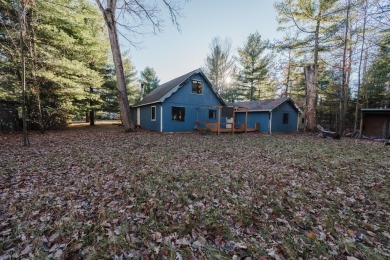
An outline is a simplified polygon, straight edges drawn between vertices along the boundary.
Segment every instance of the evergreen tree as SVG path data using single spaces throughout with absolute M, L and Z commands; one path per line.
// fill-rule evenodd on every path
M 107 65 L 106 72 L 105 81 L 102 86 L 100 94 L 101 97 L 104 102 L 101 109 L 106 112 L 119 113 L 120 111 L 117 96 L 117 84 L 115 76 L 115 70 L 113 65 Z M 124 72 L 126 79 L 128 97 L 130 104 L 134 104 L 139 101 L 140 97 L 140 88 L 137 84 L 136 78 L 137 72 L 130 58 L 125 58 L 123 62 L 124 66 Z M 127 53 L 122 55 L 126 57 Z
M 44 128 L 66 121 L 70 113 L 76 113 L 82 110 L 91 110 L 91 104 L 95 106 L 93 99 L 98 99 L 98 95 L 91 93 L 91 89 L 97 89 L 103 81 L 102 70 L 107 61 L 108 45 L 104 37 L 104 33 L 101 29 L 103 21 L 96 7 L 87 0 L 59 0 L 54 2 L 37 1 L 35 5 L 29 4 L 26 11 L 26 26 L 23 47 L 27 56 L 26 71 L 26 82 L 28 93 L 28 102 L 30 121 Z M 18 64 L 20 57 L 17 47 L 14 43 L 17 36 L 17 26 L 18 21 L 14 19 L 17 8 L 17 1 L 6 2 L 0 1 L 3 12 L 0 17 L 5 32 L 1 38 L 2 43 L 0 49 L 7 75 L 0 78 L 0 86 L 7 86 L 12 90 L 7 93 L 19 94 L 20 90 L 14 82 L 20 82 L 20 72 Z M 11 84 L 5 82 L 12 78 Z M 19 95 L 16 99 L 20 100 Z
M 20 100 L 21 95 L 20 82 L 20 78 L 18 74 L 20 70 L 20 49 L 18 44 L 20 35 L 18 7 L 18 1 L 0 1 L 0 99 L 5 100 L 11 100 L 15 101 Z
M 384 42 L 389 40 L 385 38 L 382 45 L 377 52 L 376 56 L 373 62 L 369 67 L 363 81 L 364 83 L 362 89 L 363 102 L 364 102 L 363 106 L 366 108 L 390 108 L 390 48 L 386 46 Z
M 108 43 L 102 30 L 103 21 L 96 7 L 87 0 L 61 0 L 54 3 L 40 1 L 36 8 L 40 13 L 39 22 L 35 30 L 36 54 L 37 69 L 36 74 L 40 93 L 44 102 L 45 110 L 50 124 L 50 117 L 69 113 L 98 110 L 100 103 L 98 89 L 103 81 L 103 69 L 107 61 Z
M 154 69 L 150 67 L 146 67 L 140 74 L 140 84 L 142 84 L 144 89 L 144 95 L 146 95 L 148 94 L 153 90 L 158 87 L 160 81 L 156 74 L 156 73 Z
M 256 100 L 262 98 L 262 94 L 264 83 L 267 77 L 269 58 L 264 52 L 267 47 L 267 43 L 261 40 L 261 35 L 257 32 L 249 35 L 243 47 L 238 49 L 238 55 L 237 59 L 239 64 L 238 80 L 240 88 L 244 96 L 249 100 Z

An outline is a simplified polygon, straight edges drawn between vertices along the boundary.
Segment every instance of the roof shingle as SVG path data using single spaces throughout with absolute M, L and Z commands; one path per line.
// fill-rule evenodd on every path
M 140 106 L 144 105 L 158 102 L 167 94 L 176 87 L 178 86 L 195 73 L 199 72 L 199 70 L 198 69 L 176 78 L 161 85 L 160 85 L 143 98 L 140 102 L 139 102 L 134 106 Z
M 287 97 L 282 97 L 284 98 L 271 99 L 265 100 L 251 101 L 239 102 L 229 103 L 228 106 L 243 107 L 247 108 L 251 111 L 271 111 L 283 103 L 291 99 Z

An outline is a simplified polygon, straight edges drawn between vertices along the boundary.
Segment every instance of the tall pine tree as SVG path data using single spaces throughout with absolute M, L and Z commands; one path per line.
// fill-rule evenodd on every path
M 238 49 L 238 55 L 237 59 L 239 66 L 238 76 L 237 77 L 239 86 L 242 92 L 243 96 L 250 101 L 257 100 L 262 98 L 262 86 L 267 77 L 269 58 L 264 52 L 267 47 L 267 43 L 261 40 L 261 35 L 257 32 L 249 35 L 243 47 Z

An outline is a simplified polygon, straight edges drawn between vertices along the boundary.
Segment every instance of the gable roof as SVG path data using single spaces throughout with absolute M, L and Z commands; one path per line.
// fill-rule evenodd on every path
M 272 111 L 281 105 L 286 102 L 290 102 L 297 111 L 297 112 L 301 113 L 301 111 L 295 104 L 290 97 L 284 97 L 283 98 L 271 99 L 254 101 L 236 102 L 227 104 L 230 106 L 242 107 L 247 108 L 251 111 L 266 111 L 270 112 Z
M 134 107 L 138 107 L 151 104 L 162 102 L 169 97 L 179 89 L 183 84 L 185 82 L 191 77 L 196 74 L 200 74 L 205 80 L 208 85 L 213 89 L 210 82 L 204 74 L 200 68 L 195 70 L 174 79 L 163 84 L 159 86 L 144 97 L 141 101 L 134 105 Z M 218 99 L 222 102 L 222 104 L 226 105 L 223 99 L 213 90 Z

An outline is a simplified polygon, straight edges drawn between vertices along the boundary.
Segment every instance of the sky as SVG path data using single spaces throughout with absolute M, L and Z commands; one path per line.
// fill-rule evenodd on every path
M 162 18 L 165 20 L 163 31 L 156 35 L 151 34 L 140 37 L 141 44 L 136 49 L 122 40 L 122 50 L 130 50 L 131 59 L 139 73 L 147 66 L 154 68 L 161 84 L 196 69 L 204 66 L 204 62 L 207 56 L 210 52 L 209 46 L 213 38 L 217 36 L 223 39 L 226 37 L 231 39 L 233 48 L 242 47 L 248 36 L 252 33 L 258 31 L 264 40 L 272 40 L 281 36 L 281 32 L 277 32 L 276 12 L 273 6 L 275 1 L 269 0 L 191 0 L 185 4 L 182 12 L 182 16 L 179 20 L 180 26 L 180 32 L 171 24 L 169 15 Z

